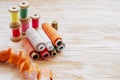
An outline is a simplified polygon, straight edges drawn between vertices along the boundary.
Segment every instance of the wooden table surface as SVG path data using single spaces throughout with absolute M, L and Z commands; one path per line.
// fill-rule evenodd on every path
M 41 67 L 48 67 L 53 70 L 54 76 L 54 80 L 120 80 L 120 0 L 29 0 L 30 4 L 31 4 L 29 8 L 29 15 L 33 13 L 37 13 L 41 16 L 40 20 L 40 24 L 44 22 L 48 22 L 50 23 L 51 21 L 56 20 L 59 24 L 59 31 L 58 29 L 59 34 L 63 37 L 64 42 L 66 43 L 66 47 L 63 52 L 54 58 L 51 58 L 45 61 L 36 61 L 39 65 Z M 23 47 L 21 46 L 21 42 L 13 43 L 15 42 L 10 41 L 11 31 L 9 27 L 10 19 L 10 15 L 8 11 L 8 9 L 10 6 L 18 4 L 21 1 L 15 0 L 0 0 L 0 49 L 4 48 L 9 47 L 13 48 L 17 50 L 23 50 L 25 51 Z M 0 63 L 0 80 L 22 80 L 18 71 L 17 68 L 6 63 Z

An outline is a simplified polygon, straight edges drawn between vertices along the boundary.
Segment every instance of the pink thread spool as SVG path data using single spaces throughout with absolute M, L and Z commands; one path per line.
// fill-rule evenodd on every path
M 39 27 L 39 20 L 40 16 L 38 14 L 34 14 L 31 16 L 32 22 L 32 26 L 35 30 L 36 29 Z
M 20 18 L 20 19 L 22 26 L 22 34 L 25 35 L 27 30 L 29 27 L 29 18 L 24 19 Z

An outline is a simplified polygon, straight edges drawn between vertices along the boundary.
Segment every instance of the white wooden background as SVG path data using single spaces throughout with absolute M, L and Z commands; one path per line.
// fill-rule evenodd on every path
M 40 67 L 48 67 L 53 70 L 54 74 L 54 80 L 120 80 L 120 0 L 29 0 L 30 4 L 31 4 L 29 8 L 29 14 L 35 13 L 36 12 L 41 15 L 40 23 L 45 22 L 49 22 L 49 23 L 54 20 L 56 20 L 59 24 L 59 34 L 63 37 L 65 44 L 66 42 L 66 47 L 62 54 L 59 55 L 54 58 L 49 59 L 45 61 L 37 61 Z M 15 43 L 11 42 L 10 39 L 11 33 L 11 29 L 9 28 L 10 16 L 9 11 L 8 13 L 8 8 L 13 5 L 17 4 L 21 1 L 19 0 L 0 0 L 0 49 L 6 48 L 7 47 L 11 47 L 17 50 L 23 50 L 25 49 L 21 46 L 21 42 Z M 22 80 L 18 71 L 16 67 L 8 64 L 0 63 L 0 80 Z

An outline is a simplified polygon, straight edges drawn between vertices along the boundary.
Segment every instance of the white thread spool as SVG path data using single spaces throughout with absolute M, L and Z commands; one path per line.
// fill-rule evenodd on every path
M 37 33 L 33 28 L 29 28 L 26 32 L 26 35 L 28 39 L 29 39 L 33 46 L 37 51 L 43 51 L 45 49 L 45 45 L 43 40 Z
M 43 40 L 45 44 L 47 49 L 49 50 L 47 51 L 52 51 L 54 48 L 54 46 L 53 46 L 51 41 L 44 31 L 42 29 L 38 29 L 37 31 L 39 35 L 39 37 L 40 35 Z

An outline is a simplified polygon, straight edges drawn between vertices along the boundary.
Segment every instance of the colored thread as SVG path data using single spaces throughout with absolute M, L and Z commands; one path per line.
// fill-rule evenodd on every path
M 19 7 L 15 6 L 11 7 L 8 9 L 11 14 L 11 18 L 12 22 L 10 23 L 10 27 L 12 30 L 12 35 L 11 40 L 15 42 L 19 41 L 20 39 L 21 41 L 21 34 L 19 29 L 21 25 L 20 26 L 18 15 Z
M 15 6 L 13 6 L 8 9 L 8 10 L 11 14 L 11 22 L 14 23 L 20 22 L 19 21 L 18 13 L 19 11 L 19 7 Z
M 22 40 L 22 44 L 26 51 L 27 51 L 27 55 L 28 55 L 33 59 L 38 59 L 39 57 L 38 51 L 37 53 L 35 49 L 27 38 L 23 38 Z
M 22 32 L 24 35 L 29 27 L 29 21 L 24 21 L 26 22 L 21 22 L 22 24 Z
M 62 44 L 62 38 L 60 37 L 55 29 L 51 27 L 52 26 L 47 23 L 43 23 L 42 25 L 42 29 L 43 29 L 50 39 L 52 41 L 53 45 L 58 46 Z
M 32 27 L 34 28 L 38 28 L 39 26 L 39 18 L 38 20 L 36 19 L 32 19 Z
M 44 31 L 41 29 L 42 30 L 38 29 L 37 31 L 39 35 L 40 35 L 43 40 L 45 44 L 47 49 L 49 50 L 47 51 L 52 51 L 54 48 L 54 46 L 53 46 L 51 41 Z
M 31 16 L 32 20 L 32 27 L 36 29 L 39 27 L 39 16 L 36 14 L 35 14 Z
M 42 59 L 47 59 L 45 58 L 49 57 L 49 53 L 46 47 L 44 51 L 40 51 L 40 55 Z
M 53 21 L 51 25 L 55 30 L 58 30 L 58 23 L 55 21 Z
M 11 64 L 15 64 L 16 66 L 19 59 L 22 54 L 18 51 L 14 51 L 16 50 L 12 51 L 11 52 L 8 62 Z
M 20 21 L 19 20 L 18 12 L 14 13 L 11 13 L 11 19 L 12 23 L 16 23 Z
M 21 18 L 27 18 L 28 11 L 29 3 L 25 1 L 19 4 L 19 5 L 21 9 L 20 10 L 20 14 Z
M 10 48 L 8 49 L 0 50 L 0 62 L 6 62 L 8 60 L 11 53 L 10 54 L 11 50 Z
M 43 51 L 45 49 L 45 45 L 43 40 L 42 39 L 33 28 L 29 28 L 26 33 L 26 35 L 29 40 L 33 46 L 36 50 L 37 51 Z
M 15 37 L 19 37 L 20 36 L 20 32 L 19 28 L 17 29 L 13 29 L 12 32 L 12 36 Z
M 26 18 L 28 13 L 28 9 L 27 8 L 25 9 L 20 9 L 20 14 L 21 18 Z

